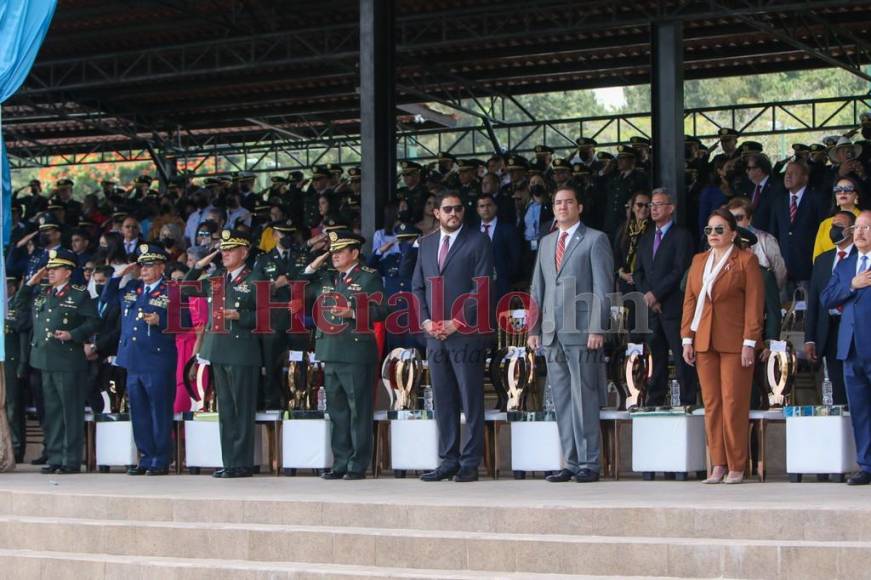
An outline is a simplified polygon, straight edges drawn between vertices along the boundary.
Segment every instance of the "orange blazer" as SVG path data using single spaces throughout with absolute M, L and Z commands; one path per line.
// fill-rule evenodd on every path
M 692 337 L 695 350 L 700 352 L 713 351 L 727 353 L 740 353 L 745 339 L 754 340 L 759 347 L 762 337 L 764 302 L 764 284 L 758 260 L 752 252 L 735 248 L 713 286 L 710 300 L 706 300 L 697 332 L 693 333 L 690 328 L 702 285 L 703 275 L 708 252 L 699 253 L 694 257 L 688 274 L 684 299 L 681 338 Z

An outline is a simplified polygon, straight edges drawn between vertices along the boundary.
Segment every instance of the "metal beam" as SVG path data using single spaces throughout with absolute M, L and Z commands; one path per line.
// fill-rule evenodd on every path
M 683 67 L 683 46 L 682 23 L 678 21 L 657 23 L 653 25 L 652 36 L 653 77 L 651 81 L 651 99 L 653 110 L 652 115 L 654 162 L 653 173 L 654 187 L 664 187 L 675 196 L 677 201 L 676 218 L 679 223 L 686 223 L 686 190 L 685 179 Z
M 384 206 L 395 185 L 396 153 L 394 130 L 395 125 L 394 50 L 395 0 L 360 0 L 360 133 L 360 145 L 362 153 L 361 208 L 362 231 L 368 246 L 382 219 Z

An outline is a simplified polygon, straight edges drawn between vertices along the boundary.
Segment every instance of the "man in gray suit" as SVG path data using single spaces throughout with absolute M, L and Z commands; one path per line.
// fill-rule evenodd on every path
M 491 306 L 490 295 L 494 262 L 490 238 L 473 227 L 463 226 L 464 204 L 455 192 L 440 195 L 434 214 L 440 225 L 439 230 L 420 239 L 418 256 L 412 282 L 412 289 L 421 312 L 420 319 L 427 338 L 427 357 L 433 390 L 435 412 L 439 433 L 440 466 L 422 475 L 423 481 L 438 481 L 451 478 L 459 482 L 476 481 L 483 452 L 484 403 L 483 392 L 483 372 L 486 348 L 492 333 Z M 460 410 L 466 417 L 466 432 L 460 448 Z M 480 299 L 464 299 L 464 295 L 478 291 Z
M 585 226 L 580 220 L 583 204 L 579 193 L 573 187 L 565 186 L 557 190 L 553 204 L 558 229 L 541 239 L 535 265 L 530 294 L 541 313 L 533 318 L 527 345 L 535 350 L 544 344 L 547 363 L 547 378 L 552 390 L 565 466 L 563 470 L 546 478 L 549 482 L 565 482 L 574 478 L 578 483 L 598 481 L 600 462 L 599 410 L 605 379 L 603 345 L 610 318 L 609 294 L 613 287 L 613 256 L 607 236 L 602 232 Z

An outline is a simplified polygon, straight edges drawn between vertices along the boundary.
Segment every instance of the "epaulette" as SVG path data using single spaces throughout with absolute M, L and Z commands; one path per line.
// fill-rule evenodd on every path
M 73 284 L 75 285 L 71 285 L 71 288 L 75 290 L 83 292 L 87 290 L 85 286 L 81 285 L 77 285 Z
M 361 264 L 360 268 L 362 271 L 370 273 L 377 273 L 377 270 L 374 269 L 368 266 L 362 265 Z

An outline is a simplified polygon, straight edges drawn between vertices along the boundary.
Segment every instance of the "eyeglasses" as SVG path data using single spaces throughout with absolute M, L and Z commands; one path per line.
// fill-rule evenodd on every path
M 667 202 L 651 202 L 645 205 L 650 208 L 656 207 L 658 208 L 672 205 L 671 203 Z
M 854 193 L 856 190 L 854 186 L 834 186 L 833 189 L 833 193 L 836 195 L 840 193 Z
M 853 231 L 856 232 L 867 232 L 871 231 L 871 225 L 856 225 L 854 226 L 853 227 Z
M 447 206 L 442 206 L 439 210 L 447 214 L 456 213 L 461 213 L 465 207 L 461 204 L 457 205 Z
M 706 226 L 703 231 L 706 236 L 712 235 L 712 233 L 716 233 L 718 235 L 723 235 L 726 230 L 725 226 L 718 225 L 716 226 Z

